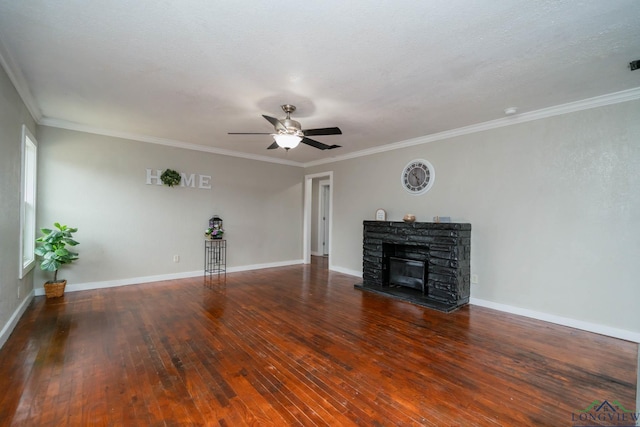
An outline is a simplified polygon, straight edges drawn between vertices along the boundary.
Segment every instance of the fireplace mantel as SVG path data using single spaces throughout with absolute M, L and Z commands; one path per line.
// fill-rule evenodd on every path
M 447 312 L 454 310 L 468 303 L 470 290 L 470 253 L 471 223 L 440 223 L 418 222 L 411 223 L 382 221 L 364 221 L 363 252 L 363 283 L 354 286 L 358 289 L 379 293 L 392 297 Z M 424 291 L 389 284 L 389 271 L 388 257 L 397 256 L 399 252 L 408 260 L 423 261 L 426 266 Z

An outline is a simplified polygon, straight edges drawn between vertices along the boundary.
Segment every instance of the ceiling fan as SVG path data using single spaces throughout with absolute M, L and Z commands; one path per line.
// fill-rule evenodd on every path
M 281 120 L 269 116 L 261 115 L 274 126 L 274 133 L 240 133 L 230 132 L 229 135 L 272 135 L 275 141 L 266 149 L 274 149 L 281 147 L 288 151 L 288 150 L 297 146 L 301 143 L 323 150 L 338 148 L 342 146 L 336 145 L 327 145 L 309 138 L 307 136 L 332 135 L 342 134 L 341 130 L 337 127 L 310 129 L 302 130 L 300 123 L 290 118 L 290 114 L 296 110 L 295 106 L 289 104 L 281 105 L 282 110 L 286 113 L 286 118 Z

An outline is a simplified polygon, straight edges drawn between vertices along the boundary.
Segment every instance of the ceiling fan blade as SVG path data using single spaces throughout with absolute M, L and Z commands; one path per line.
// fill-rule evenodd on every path
M 269 149 L 275 149 L 279 148 L 279 145 L 275 142 L 274 142 L 268 147 L 266 148 Z
M 264 115 L 262 115 L 263 117 L 273 125 L 276 130 L 280 130 L 287 131 L 287 128 L 276 118 Z
M 304 137 L 301 141 L 303 143 L 319 149 L 324 150 L 336 148 L 340 147 L 341 146 L 335 145 L 330 146 L 311 139 L 309 138 Z
M 328 128 L 309 129 L 301 131 L 303 132 L 305 136 L 329 135 L 335 135 L 342 134 L 341 130 L 337 127 L 332 127 Z
M 244 133 L 232 132 L 227 133 L 230 135 L 271 135 L 271 133 Z

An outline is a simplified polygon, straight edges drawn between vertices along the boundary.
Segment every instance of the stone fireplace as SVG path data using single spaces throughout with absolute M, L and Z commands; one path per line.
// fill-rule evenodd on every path
M 470 290 L 470 250 L 471 224 L 459 223 L 435 223 L 417 222 L 413 223 L 378 221 L 364 221 L 363 254 L 363 283 L 354 286 L 358 289 L 382 294 L 446 312 L 454 310 L 468 303 Z

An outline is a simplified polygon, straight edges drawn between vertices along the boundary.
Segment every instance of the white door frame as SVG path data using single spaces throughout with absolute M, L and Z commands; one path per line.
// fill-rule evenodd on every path
M 332 254 L 332 244 L 333 240 L 332 235 L 332 231 L 333 223 L 332 219 L 333 213 L 333 171 L 328 171 L 314 174 L 305 175 L 304 186 L 304 198 L 303 221 L 303 261 L 306 265 L 311 263 L 311 233 L 312 199 L 312 180 L 315 178 L 327 178 L 329 181 L 329 239 L 329 254 Z M 330 255 L 329 260 L 329 270 L 332 266 L 332 258 Z
M 330 236 L 328 232 L 329 218 L 329 204 L 327 199 L 326 203 L 324 198 L 325 194 L 325 188 L 326 186 L 330 192 L 330 180 L 320 180 L 318 188 L 318 234 L 317 238 L 318 246 L 317 251 L 322 256 L 331 254 L 329 253 Z M 325 218 L 325 210 L 327 214 Z M 323 245 L 326 241 L 327 245 Z

